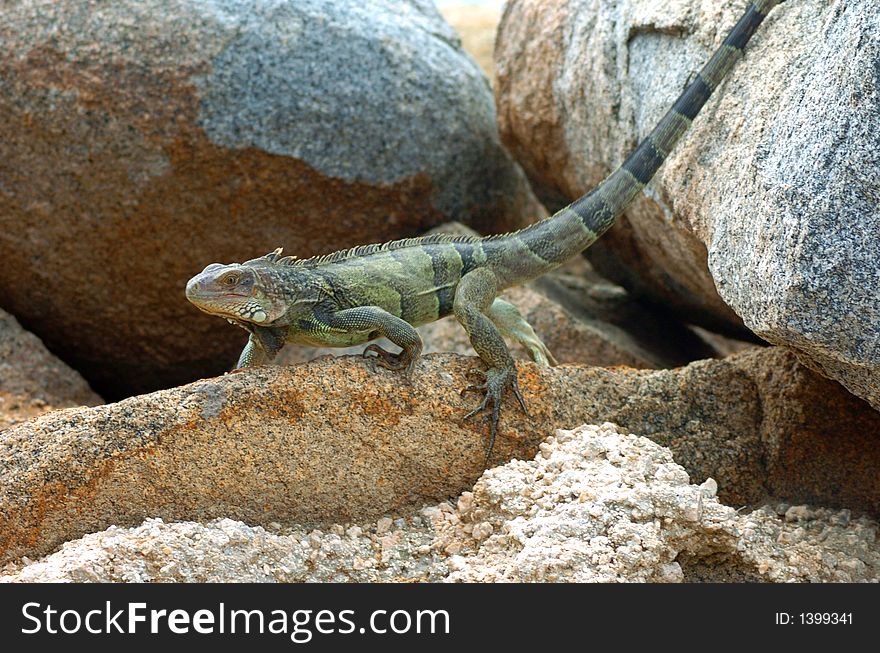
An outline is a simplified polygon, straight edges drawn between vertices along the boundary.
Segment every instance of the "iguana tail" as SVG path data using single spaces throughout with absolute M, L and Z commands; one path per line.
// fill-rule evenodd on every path
M 715 53 L 653 130 L 617 169 L 594 189 L 551 217 L 519 231 L 487 239 L 482 243 L 487 255 L 495 263 L 494 268 L 502 286 L 516 285 L 551 270 L 589 246 L 613 224 L 615 220 L 651 179 L 702 108 L 714 90 L 742 55 L 743 49 L 770 10 L 782 0 L 753 0 L 744 14 Z

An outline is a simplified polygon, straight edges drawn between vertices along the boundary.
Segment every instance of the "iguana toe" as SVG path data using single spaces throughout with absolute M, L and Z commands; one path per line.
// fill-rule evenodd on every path
M 486 455 L 487 465 L 494 446 L 497 433 L 497 427 L 500 416 L 500 410 L 505 390 L 511 388 L 520 406 L 525 414 L 529 415 L 522 396 L 518 386 L 517 376 L 515 367 L 505 369 L 490 368 L 485 374 L 486 382 L 480 385 L 468 385 L 462 391 L 462 395 L 468 392 L 485 392 L 482 400 L 478 406 L 463 416 L 463 421 L 468 420 L 487 409 L 490 427 L 490 435 Z
M 396 371 L 403 370 L 406 377 L 410 378 L 417 358 L 403 351 L 398 354 L 390 352 L 375 344 L 370 344 L 365 349 L 363 353 L 363 357 L 384 368 Z M 373 351 L 376 355 L 375 357 L 368 355 Z

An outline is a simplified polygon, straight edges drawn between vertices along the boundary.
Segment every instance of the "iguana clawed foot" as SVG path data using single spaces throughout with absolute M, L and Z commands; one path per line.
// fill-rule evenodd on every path
M 404 350 L 399 353 L 395 353 L 389 352 L 376 344 L 370 344 L 364 350 L 363 357 L 368 359 L 375 364 L 377 363 L 384 368 L 396 371 L 403 371 L 406 377 L 410 379 L 417 357 Z M 368 354 L 373 351 L 377 356 L 373 357 Z
M 460 396 L 464 396 L 467 392 L 483 392 L 486 388 L 486 371 L 476 368 L 471 368 L 465 373 L 466 378 L 470 379 L 475 376 L 480 382 L 479 384 L 470 384 L 460 390 Z
M 479 370 L 469 370 L 468 376 L 481 375 L 485 380 L 481 385 L 469 385 L 461 391 L 462 395 L 468 392 L 485 392 L 481 402 L 476 408 L 465 415 L 462 420 L 466 420 L 489 408 L 488 416 L 490 423 L 490 437 L 486 455 L 487 464 L 491 455 L 496 437 L 501 404 L 506 389 L 511 389 L 525 415 L 530 416 L 527 409 L 518 385 L 516 368 L 512 366 L 508 368 L 490 368 L 487 373 Z

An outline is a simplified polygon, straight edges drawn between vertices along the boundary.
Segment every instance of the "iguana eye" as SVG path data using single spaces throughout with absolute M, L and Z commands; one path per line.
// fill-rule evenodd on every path
M 228 286 L 233 286 L 237 284 L 239 280 L 239 276 L 236 274 L 231 274 L 221 279 L 221 283 Z

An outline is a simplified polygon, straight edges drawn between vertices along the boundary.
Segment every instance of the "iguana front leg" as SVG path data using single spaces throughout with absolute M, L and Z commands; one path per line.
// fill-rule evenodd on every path
M 482 401 L 478 407 L 464 416 L 465 421 L 485 409 L 490 408 L 490 437 L 486 456 L 487 462 L 494 446 L 500 413 L 500 408 L 505 390 L 511 389 L 524 412 L 528 414 L 518 386 L 516 367 L 500 332 L 488 315 L 497 291 L 497 282 L 493 272 L 484 267 L 466 274 L 459 283 L 454 297 L 453 310 L 457 319 L 467 332 L 474 350 L 488 366 L 484 383 L 478 386 L 468 386 L 465 391 L 475 390 L 485 393 Z
M 412 370 L 423 348 L 423 342 L 415 328 L 405 321 L 376 306 L 365 306 L 341 310 L 330 315 L 326 323 L 330 328 L 347 332 L 370 332 L 371 338 L 385 337 L 393 343 L 401 347 L 402 351 L 397 354 L 389 352 L 374 343 L 364 349 L 365 358 L 370 351 L 376 353 L 376 362 L 383 367 L 394 370 L 404 370 L 407 376 L 411 375 Z
M 243 349 L 235 366 L 234 370 L 242 369 L 261 365 L 265 362 L 267 357 L 261 346 L 257 342 L 253 334 L 250 334 L 247 342 Z
M 284 329 L 276 328 L 253 327 L 250 333 L 249 338 L 238 359 L 235 369 L 242 369 L 261 365 L 272 361 L 283 346 L 285 339 Z

